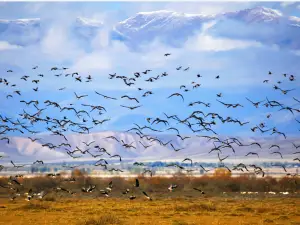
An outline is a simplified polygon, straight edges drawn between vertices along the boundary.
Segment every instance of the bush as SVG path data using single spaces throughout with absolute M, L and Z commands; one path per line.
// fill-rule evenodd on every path
M 226 178 L 231 177 L 231 172 L 226 169 L 222 168 L 218 168 L 214 170 L 214 175 L 215 177 L 219 177 Z
M 194 204 L 187 206 L 175 206 L 175 211 L 180 212 L 190 212 L 188 211 L 192 212 L 201 211 L 201 212 L 206 211 L 210 212 L 212 211 L 216 211 L 216 206 L 214 204 L 210 203 L 202 203 L 198 204 Z
M 74 169 L 71 174 L 72 176 L 73 177 L 77 177 L 75 178 L 82 177 L 83 177 L 87 175 L 88 174 L 84 171 L 79 169 Z

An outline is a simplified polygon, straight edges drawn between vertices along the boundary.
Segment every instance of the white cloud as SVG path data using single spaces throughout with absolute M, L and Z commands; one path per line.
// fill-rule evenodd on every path
M 216 24 L 216 21 L 212 21 L 210 22 L 204 23 L 202 27 L 202 32 L 206 32 Z
M 108 47 L 108 46 L 110 43 L 110 38 L 109 34 L 110 30 L 105 28 L 103 29 L 102 29 L 97 33 L 96 37 L 92 40 L 91 44 L 94 50 L 95 49 L 96 49 Z
M 251 47 L 260 47 L 261 45 L 260 43 L 253 41 L 246 41 L 236 40 L 224 38 L 215 38 L 211 36 L 202 34 L 197 37 L 197 41 L 196 45 L 192 44 L 191 47 L 191 51 L 193 49 L 201 51 L 227 51 L 235 49 L 243 49 Z
M 199 34 L 188 39 L 188 40 L 185 45 L 187 49 L 191 50 L 192 51 L 228 51 L 235 49 L 243 49 L 251 47 L 259 47 L 263 46 L 258 42 L 254 41 L 245 41 L 226 38 L 220 38 L 211 36 L 207 33 L 208 29 L 214 26 L 216 22 L 213 22 L 215 21 L 204 24 L 203 27 L 202 32 Z
M 53 59 L 64 60 L 68 60 L 72 58 L 76 57 L 83 53 L 83 52 L 76 44 L 68 34 L 66 31 L 66 27 L 62 26 L 52 26 L 54 27 L 50 27 L 46 35 L 42 41 L 40 46 L 41 48 L 40 50 L 47 55 L 51 56 Z
M 42 9 L 46 7 L 46 4 L 42 2 L 36 2 L 34 3 L 29 4 L 31 3 L 29 3 L 25 4 L 24 9 L 28 12 L 37 13 L 42 10 Z
M 297 51 L 291 51 L 292 53 L 298 56 L 300 56 L 300 51 L 299 50 Z
M 296 3 L 297 2 L 291 1 L 284 1 L 286 2 L 282 2 L 281 1 L 280 6 L 284 8 L 292 5 Z
M 166 71 L 182 63 L 183 64 L 188 65 L 188 63 L 194 64 L 195 59 L 197 62 L 194 66 L 194 68 L 199 68 L 216 69 L 220 68 L 223 63 L 216 59 L 212 60 L 207 57 L 197 54 L 197 60 L 194 56 L 194 47 L 185 46 L 182 48 L 173 48 L 162 43 L 157 39 L 142 46 L 139 51 L 133 51 L 126 46 L 123 42 L 117 41 L 113 41 L 109 42 L 106 32 L 100 32 L 97 38 L 94 39 L 92 44 L 94 47 L 92 52 L 82 54 L 77 60 L 77 58 L 72 62 L 74 63 L 71 69 L 83 73 L 87 73 L 87 71 L 92 74 L 96 74 L 107 75 L 107 72 L 114 72 L 122 71 L 121 74 L 127 75 L 136 71 L 141 71 L 151 67 L 153 69 L 162 69 Z M 167 58 L 163 55 L 168 52 L 173 54 Z M 205 59 L 205 63 L 198 62 L 201 58 Z M 216 44 L 216 42 L 213 38 L 211 45 Z M 172 84 L 163 83 L 164 84 L 159 84 L 164 86 Z M 204 49 L 212 52 L 215 49 Z M 229 50 L 233 48 L 231 44 Z M 220 48 L 221 44 L 220 45 L 216 47 Z M 193 45 L 196 43 L 190 43 Z
M 105 54 L 106 53 L 99 51 L 94 52 L 89 54 L 87 54 L 79 58 L 79 60 L 75 62 L 74 66 L 72 66 L 72 69 L 81 73 L 93 72 L 101 70 L 107 70 L 111 68 L 112 68 L 112 63 L 110 57 Z
M 10 50 L 14 49 L 18 49 L 22 47 L 17 45 L 12 45 L 9 43 L 5 41 L 0 41 L 0 51 Z
M 107 35 L 107 33 L 103 33 L 99 32 L 99 38 L 94 40 L 93 46 L 96 46 L 91 53 L 84 53 L 81 57 L 74 60 L 73 63 L 72 69 L 81 72 L 85 73 L 88 71 L 92 73 L 104 71 L 108 71 L 114 67 L 125 67 L 127 68 L 133 65 L 129 63 L 135 54 L 129 51 L 125 44 L 118 41 L 109 42 Z

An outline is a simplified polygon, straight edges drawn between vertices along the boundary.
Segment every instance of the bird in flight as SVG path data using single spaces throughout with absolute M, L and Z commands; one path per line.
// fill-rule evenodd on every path
M 182 94 L 178 93 L 174 93 L 172 94 L 167 98 L 170 98 L 174 96 L 180 96 L 184 102 L 184 96 L 183 98 Z
M 83 95 L 79 96 L 75 93 L 77 92 L 74 92 L 75 95 L 78 100 L 82 98 L 89 96 L 87 95 Z
M 142 106 L 143 105 L 135 106 L 131 107 L 133 106 L 130 107 L 130 106 L 119 105 L 122 107 L 127 108 L 131 110 L 133 110 Z

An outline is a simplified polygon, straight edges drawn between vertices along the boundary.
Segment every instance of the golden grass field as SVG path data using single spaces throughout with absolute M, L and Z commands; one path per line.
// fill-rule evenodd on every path
M 131 201 L 127 199 L 113 198 L 99 198 L 89 199 L 67 198 L 40 200 L 37 199 L 27 202 L 22 199 L 13 202 L 5 198 L 0 199 L 0 224 L 22 224 L 27 225 L 32 224 L 36 225 L 49 224 L 85 225 L 124 224 L 132 225 L 136 224 L 167 225 L 202 224 L 231 224 L 235 225 L 244 224 L 283 224 L 300 225 L 300 198 L 294 197 L 278 197 L 258 198 L 254 199 L 238 197 L 207 197 L 186 198 L 168 198 L 150 201 L 143 198 L 139 198 Z

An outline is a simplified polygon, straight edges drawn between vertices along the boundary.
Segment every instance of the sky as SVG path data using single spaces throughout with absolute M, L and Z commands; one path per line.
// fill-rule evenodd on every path
M 196 13 L 211 14 L 220 13 L 228 11 L 234 11 L 257 6 L 263 6 L 282 11 L 282 12 L 291 16 L 300 16 L 299 7 L 299 3 L 290 1 L 288 2 L 273 2 L 269 1 L 263 2 L 248 1 L 238 2 L 215 1 L 211 2 L 207 1 L 203 2 L 181 2 L 177 1 L 157 2 L 119 2 L 115 1 L 111 2 L 46 2 L 1 2 L 1 7 L 0 11 L 1 19 L 37 18 L 50 17 L 64 16 L 67 11 L 69 16 L 77 16 L 96 17 L 105 14 L 112 14 L 119 21 L 126 19 L 136 13 L 145 11 L 168 10 L 189 13 Z
M 2 78 L 7 78 L 21 90 L 22 96 L 14 95 L 13 100 L 5 98 L 14 89 L 0 85 L 1 100 L 0 104 L 1 114 L 18 118 L 24 107 L 20 100 L 37 99 L 41 102 L 51 98 L 63 105 L 72 104 L 103 104 L 111 112 L 106 115 L 99 115 L 98 119 L 111 118 L 109 122 L 93 130 L 126 130 L 131 128 L 133 122 L 147 124 L 145 117 L 162 117 L 164 112 L 168 114 L 178 113 L 182 118 L 197 109 L 207 112 L 215 111 L 251 123 L 245 127 L 221 124 L 217 126 L 218 133 L 225 135 L 256 135 L 249 129 L 263 121 L 267 114 L 272 113 L 272 118 L 266 122 L 270 128 L 274 126 L 294 136 L 299 136 L 299 126 L 294 120 L 299 114 L 292 115 L 287 111 L 280 111 L 268 108 L 255 108 L 245 97 L 258 101 L 268 99 L 279 100 L 293 107 L 299 107 L 292 97 L 300 98 L 298 90 L 300 83 L 298 77 L 299 70 L 300 44 L 298 38 L 300 27 L 291 29 L 289 25 L 257 24 L 249 24 L 238 21 L 205 21 L 199 28 L 194 28 L 195 24 L 179 26 L 180 20 L 172 25 L 177 29 L 173 34 L 172 27 L 159 28 L 159 24 L 149 24 L 138 30 L 120 22 L 132 17 L 133 26 L 144 26 L 143 18 L 136 17 L 136 13 L 164 10 L 190 14 L 211 15 L 237 11 L 260 6 L 280 11 L 285 18 L 292 16 L 300 18 L 300 3 L 262 2 L 238 2 L 234 3 L 220 2 L 187 3 L 173 2 L 92 2 L 88 3 L 80 2 L 47 3 L 39 2 L 18 2 L 8 3 L 2 2 L 0 9 L 1 20 L 41 18 L 40 32 L 30 26 L 4 28 L 0 25 L 0 69 Z M 155 92 L 152 96 L 141 98 L 142 92 L 135 87 L 127 87 L 122 80 L 108 80 L 108 74 L 116 73 L 120 75 L 131 76 L 137 71 L 141 72 L 147 69 L 153 69 L 147 78 L 166 72 L 169 76 L 152 83 L 138 82 L 139 87 Z M 88 37 L 82 37 L 72 30 L 74 21 L 78 16 L 103 22 L 103 27 L 90 35 L 90 30 L 80 30 Z M 143 108 L 131 111 L 119 106 L 132 103 L 122 99 L 118 102 L 100 100 L 99 96 L 95 95 L 95 90 L 109 96 L 120 96 L 126 94 L 140 98 Z M 56 72 L 50 71 L 52 66 L 67 67 L 73 72 L 77 71 L 84 77 L 90 74 L 93 78 L 93 83 L 82 84 L 69 77 L 55 78 Z M 25 74 L 31 76 L 30 80 L 37 77 L 40 72 L 46 76 L 40 81 L 38 93 L 31 89 L 37 86 L 30 81 L 26 83 L 19 78 Z M 227 103 L 240 103 L 245 107 L 241 109 L 227 109 L 217 101 L 216 94 L 221 92 L 224 96 L 221 100 Z M 183 104 L 180 98 L 167 98 L 170 94 L 180 91 L 180 85 L 186 85 L 190 91 L 184 94 L 186 99 Z M 297 89 L 285 95 L 271 88 L 278 81 L 283 81 L 282 85 L 283 89 Z M 124 37 L 131 37 L 126 41 L 111 36 L 115 27 L 125 30 Z M 190 102 L 199 100 L 212 103 L 209 109 L 202 106 L 186 107 Z M 89 94 L 88 98 L 78 102 L 74 96 L 74 91 L 80 94 Z M 293 83 L 282 76 L 283 72 L 297 77 Z M 63 116 L 56 109 L 49 109 L 49 113 L 58 117 Z M 201 83 L 201 87 L 194 90 L 191 85 L 192 81 Z M 179 66 L 191 68 L 186 72 L 175 70 Z M 36 129 L 41 132 L 45 132 L 45 128 L 37 125 Z M 57 91 L 62 87 L 67 87 L 66 92 Z M 164 57 L 165 52 L 171 52 L 172 56 Z M 269 85 L 262 82 L 266 79 L 270 79 Z M 37 65 L 38 69 L 33 72 L 32 67 Z M 182 131 L 189 133 L 188 129 L 182 127 Z M 7 73 L 7 69 L 12 69 L 14 73 Z M 175 45 L 171 43 L 173 39 L 177 41 Z M 200 79 L 196 77 L 198 73 L 202 75 Z M 220 74 L 220 80 L 214 79 Z M 267 75 L 270 70 L 274 75 Z M 76 119 L 74 115 L 68 114 L 72 118 Z M 189 34 L 188 29 L 192 30 Z

